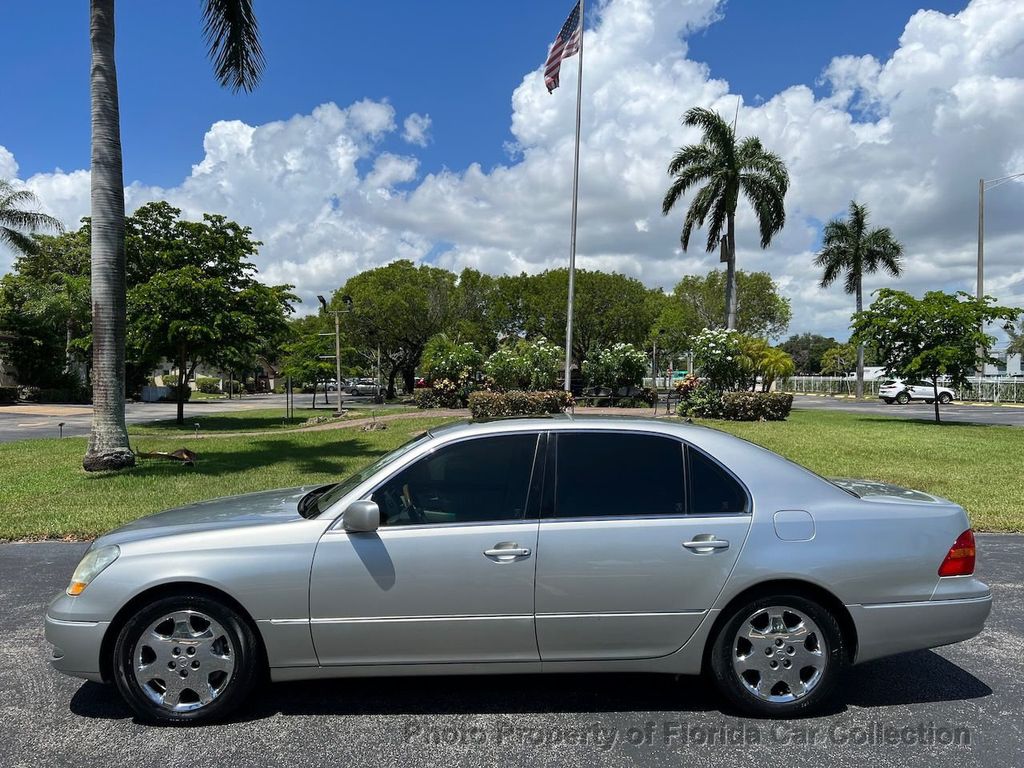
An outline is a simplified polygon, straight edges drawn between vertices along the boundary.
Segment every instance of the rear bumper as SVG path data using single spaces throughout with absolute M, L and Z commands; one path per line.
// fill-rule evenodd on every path
M 898 653 L 947 645 L 972 638 L 981 632 L 992 608 L 992 598 L 986 587 L 986 594 L 954 599 L 898 603 L 848 606 L 857 629 L 858 651 L 854 662 L 858 663 Z

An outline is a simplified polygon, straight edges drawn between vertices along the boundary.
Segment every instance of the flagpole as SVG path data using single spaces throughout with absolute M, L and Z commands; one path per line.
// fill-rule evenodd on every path
M 571 380 L 574 302 L 578 196 L 581 119 L 584 43 L 585 0 L 580 0 L 580 17 L 579 21 L 580 41 L 578 54 L 579 60 L 579 69 L 577 89 L 574 160 L 572 197 L 570 255 L 568 274 L 568 292 L 565 361 L 565 373 L 564 388 L 566 392 L 571 392 Z

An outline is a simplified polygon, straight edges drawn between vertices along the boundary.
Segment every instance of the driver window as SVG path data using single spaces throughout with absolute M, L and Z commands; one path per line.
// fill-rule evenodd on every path
M 402 470 L 374 492 L 371 497 L 380 507 L 381 526 L 510 521 L 524 518 L 538 434 L 513 434 L 465 440 L 440 449 Z

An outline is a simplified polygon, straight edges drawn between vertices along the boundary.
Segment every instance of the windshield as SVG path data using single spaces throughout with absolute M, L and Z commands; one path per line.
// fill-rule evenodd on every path
M 430 433 L 423 433 L 349 477 L 345 480 L 331 487 L 320 495 L 310 516 L 315 516 L 322 513 L 333 505 L 338 500 L 344 496 L 379 470 L 395 461 L 413 449 L 431 438 Z

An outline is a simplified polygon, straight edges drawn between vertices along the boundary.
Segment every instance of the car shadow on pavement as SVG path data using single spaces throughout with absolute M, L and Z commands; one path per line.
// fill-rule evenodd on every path
M 353 678 L 273 684 L 265 687 L 232 722 L 259 720 L 274 716 L 375 715 L 526 714 L 585 712 L 602 713 L 667 711 L 703 712 L 722 710 L 723 703 L 706 681 L 700 677 L 611 673 L 599 674 L 519 675 L 514 687 L 503 684 L 509 677 L 485 676 Z M 828 706 L 816 716 L 840 714 L 849 706 L 876 707 L 980 698 L 992 694 L 992 689 L 962 668 L 931 651 L 919 651 L 868 663 L 847 672 Z M 70 710 L 83 718 L 124 719 L 133 716 L 113 687 L 85 682 L 71 699 Z

